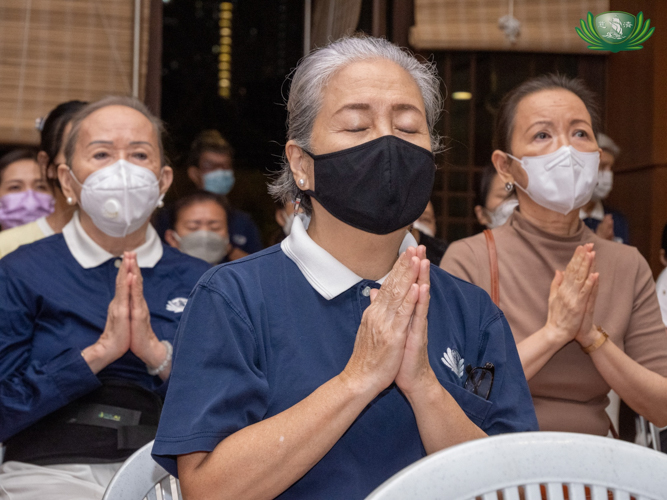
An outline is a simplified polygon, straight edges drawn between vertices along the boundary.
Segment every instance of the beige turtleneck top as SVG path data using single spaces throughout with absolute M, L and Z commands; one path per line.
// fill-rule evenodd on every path
M 599 238 L 581 222 L 575 235 L 564 238 L 543 231 L 526 220 L 519 211 L 515 211 L 506 224 L 493 230 L 497 248 L 500 289 L 500 305 L 512 329 L 516 343 L 520 342 L 545 325 L 550 285 L 556 269 L 564 271 L 578 245 L 593 242 L 600 282 L 593 323 L 604 328 L 614 343 L 633 359 L 645 367 L 667 377 L 667 332 L 663 323 L 650 268 L 636 248 Z M 610 388 L 598 372 L 589 356 L 583 353 L 578 343 L 572 341 L 555 354 L 529 382 L 541 430 L 577 432 L 606 435 L 610 425 L 604 410 L 608 403 L 607 394 Z M 488 252 L 484 235 L 479 234 L 451 244 L 441 262 L 443 269 L 490 292 L 490 269 Z

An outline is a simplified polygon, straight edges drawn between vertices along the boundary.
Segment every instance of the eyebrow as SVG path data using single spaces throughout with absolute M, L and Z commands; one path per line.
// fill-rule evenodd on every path
M 94 140 L 96 141 L 91 141 L 88 145 L 88 146 L 96 144 L 98 144 L 113 145 L 113 141 L 101 140 Z M 153 147 L 153 146 L 150 142 L 144 141 L 133 141 L 128 144 L 133 145 L 137 145 L 142 144 L 147 145 L 151 147 Z
M 544 125 L 553 126 L 554 124 L 552 121 L 548 120 L 541 120 L 531 124 L 528 128 L 527 131 L 537 125 Z M 569 125 L 571 126 L 578 123 L 583 123 L 589 126 L 591 126 L 591 124 L 587 121 L 583 119 L 574 119 L 570 121 Z
M 356 110 L 367 111 L 371 109 L 371 105 L 367 103 L 351 103 L 343 106 L 336 111 L 334 115 L 346 110 Z M 415 111 L 422 115 L 421 110 L 417 107 L 411 104 L 405 103 L 401 103 L 392 105 L 392 111 Z

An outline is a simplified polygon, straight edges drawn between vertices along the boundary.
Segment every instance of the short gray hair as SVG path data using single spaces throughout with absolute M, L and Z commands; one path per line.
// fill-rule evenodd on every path
M 122 96 L 107 96 L 95 102 L 88 104 L 75 114 L 72 120 L 72 126 L 65 147 L 65 154 L 67 165 L 71 166 L 82 122 L 93 113 L 106 107 L 113 106 L 124 106 L 136 110 L 145 116 L 151 123 L 157 136 L 158 146 L 160 157 L 160 166 L 164 166 L 166 161 L 162 138 L 164 131 L 164 127 L 162 121 L 153 115 L 143 103 L 134 97 Z
M 424 104 L 433 153 L 441 151 L 441 139 L 434 129 L 441 113 L 443 101 L 440 91 L 440 80 L 433 62 L 420 62 L 410 53 L 384 39 L 364 36 L 351 36 L 342 38 L 312 52 L 302 59 L 292 74 L 292 80 L 286 105 L 288 114 L 287 123 L 287 139 L 295 141 L 300 147 L 309 150 L 313 126 L 322 104 L 324 89 L 332 77 L 343 68 L 353 62 L 375 59 L 385 59 L 395 63 L 409 73 L 419 88 Z M 297 186 L 284 153 L 281 170 L 269 185 L 269 193 L 277 200 L 285 204 L 294 200 L 301 193 L 301 205 L 307 213 L 311 213 L 312 205 L 309 196 L 301 192 Z
M 599 148 L 610 153 L 616 160 L 620 154 L 621 150 L 619 146 L 607 135 L 603 133 L 598 133 L 597 137 L 597 141 Z

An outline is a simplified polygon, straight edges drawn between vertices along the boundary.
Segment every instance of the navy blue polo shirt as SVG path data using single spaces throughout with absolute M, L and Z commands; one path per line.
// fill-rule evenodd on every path
M 81 351 L 97 341 L 105 328 L 108 307 L 115 294 L 115 282 L 120 261 L 96 245 L 81 228 L 77 213 L 64 232 L 21 247 L 0 260 L 0 442 L 56 410 L 99 387 L 103 377 L 123 378 L 159 392 L 165 385 L 159 377 L 149 375 L 145 364 L 130 351 L 95 376 L 82 357 Z M 209 267 L 204 261 L 190 257 L 161 243 L 154 229 L 149 226 L 146 243 L 137 249 L 137 260 L 142 272 L 144 293 L 151 316 L 151 325 L 158 339 L 172 341 L 188 296 L 197 281 Z
M 228 228 L 231 244 L 250 254 L 260 251 L 263 247 L 260 234 L 256 225 L 250 216 L 246 213 L 240 210 L 230 207 L 228 215 Z
M 351 355 L 363 312 L 370 305 L 369 288 L 380 288 L 380 283 L 359 278 L 308 237 L 298 217 L 286 241 L 247 258 L 217 267 L 206 273 L 191 294 L 177 333 L 172 374 L 153 452 L 154 459 L 173 474 L 177 473 L 176 456 L 196 451 L 212 451 L 221 441 L 238 430 L 289 409 L 343 370 Z M 431 265 L 431 299 L 428 317 L 429 359 L 436 376 L 474 423 L 489 434 L 538 430 L 534 409 L 510 328 L 503 315 L 484 291 Z M 426 455 L 410 404 L 394 384 L 372 401 L 324 458 L 278 498 L 298 498 L 361 499 L 393 474 Z M 464 365 L 481 366 L 488 362 L 495 364 L 495 378 L 488 401 L 464 389 L 466 376 Z

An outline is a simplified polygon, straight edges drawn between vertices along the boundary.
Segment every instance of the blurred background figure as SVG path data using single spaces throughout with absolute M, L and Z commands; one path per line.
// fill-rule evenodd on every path
M 663 229 L 661 242 L 660 259 L 661 264 L 665 267 L 660 274 L 656 282 L 656 289 L 663 321 L 667 326 L 667 223 Z
M 477 204 L 474 208 L 475 215 L 480 225 L 484 226 L 489 229 L 495 228 L 504 224 L 518 205 L 518 201 L 515 194 L 514 188 L 505 184 L 499 176 L 493 165 L 487 165 L 483 170 L 479 188 L 477 195 Z
M 188 176 L 198 189 L 202 189 L 225 198 L 233 188 L 235 183 L 233 164 L 233 149 L 217 130 L 204 130 L 193 141 L 188 158 Z M 229 259 L 234 260 L 262 249 L 261 237 L 257 227 L 249 215 L 230 206 L 228 210 L 228 225 L 232 248 Z
M 294 202 L 283 203 L 282 200 L 275 200 L 275 222 L 278 224 L 279 228 L 272 233 L 269 239 L 269 244 L 274 245 L 279 243 L 287 237 L 290 233 L 295 214 Z
M 436 217 L 433 205 L 431 201 L 429 201 L 426 208 L 418 220 L 413 223 L 412 229 L 412 233 L 418 244 L 426 246 L 426 257 L 433 263 L 438 265 L 447 249 L 449 243 L 436 237 L 437 229 Z
M 229 251 L 230 247 L 226 208 L 220 197 L 210 192 L 202 191 L 181 199 L 174 205 L 172 229 L 166 230 L 165 239 L 168 244 L 191 256 L 199 258 L 213 265 L 229 261 Z
M 68 204 L 66 198 L 63 194 L 57 175 L 57 165 L 65 163 L 64 148 L 64 143 L 70 128 L 72 118 L 77 111 L 84 107 L 87 103 L 80 101 L 69 101 L 60 104 L 50 112 L 46 118 L 39 121 L 40 137 L 40 150 L 36 157 L 42 175 L 54 199 L 53 211 L 48 215 L 22 225 L 11 230 L 0 233 L 0 258 L 13 251 L 21 245 L 28 244 L 48 236 L 62 232 L 63 227 L 70 221 L 76 209 L 76 204 Z
M 9 152 L 0 159 L 0 225 L 3 231 L 8 229 L 17 227 L 44 217 L 53 211 L 54 201 L 51 191 L 37 162 L 37 156 L 33 150 L 25 149 L 20 149 Z
M 600 161 L 597 184 L 590 202 L 580 210 L 580 217 L 588 227 L 595 231 L 598 236 L 605 239 L 622 243 L 629 244 L 629 232 L 627 220 L 623 214 L 606 206 L 603 202 L 609 195 L 613 187 L 613 166 L 621 151 L 611 138 L 600 132 L 597 136 L 598 145 L 602 151 Z

